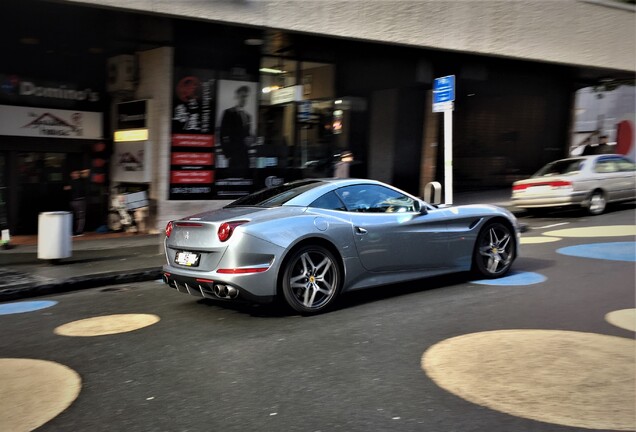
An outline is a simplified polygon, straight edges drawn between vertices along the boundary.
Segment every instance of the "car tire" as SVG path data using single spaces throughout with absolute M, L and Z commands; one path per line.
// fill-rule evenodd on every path
M 509 225 L 499 222 L 490 222 L 485 225 L 478 235 L 475 246 L 473 256 L 473 271 L 479 275 L 488 278 L 497 278 L 506 274 L 509 270 L 515 258 L 516 248 L 516 239 L 514 231 Z
M 605 211 L 607 204 L 604 193 L 600 190 L 596 190 L 591 194 L 586 207 L 587 212 L 591 215 L 600 215 Z
M 308 315 L 326 311 L 333 305 L 342 285 L 342 273 L 336 257 L 327 249 L 318 245 L 307 245 L 293 252 L 290 258 L 286 261 L 282 275 L 282 290 L 286 303 L 293 309 L 301 314 Z

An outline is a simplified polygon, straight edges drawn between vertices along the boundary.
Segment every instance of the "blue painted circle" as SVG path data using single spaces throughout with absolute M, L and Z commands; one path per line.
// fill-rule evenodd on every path
M 545 276 L 538 273 L 530 272 L 517 272 L 511 271 L 507 276 L 496 279 L 486 279 L 474 281 L 470 281 L 473 283 L 483 285 L 508 286 L 519 286 L 535 284 L 543 282 L 547 279 Z
M 558 249 L 557 252 L 566 255 L 587 258 L 608 260 L 619 261 L 636 262 L 636 242 L 611 242 L 609 243 L 599 243 L 571 246 Z
M 0 305 L 0 315 L 5 315 L 21 313 L 30 312 L 46 308 L 53 306 L 59 302 L 56 301 L 27 301 L 23 302 L 20 302 L 4 304 Z

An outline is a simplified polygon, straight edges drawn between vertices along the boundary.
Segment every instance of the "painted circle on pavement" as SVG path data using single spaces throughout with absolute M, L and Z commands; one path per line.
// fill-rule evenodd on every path
M 581 428 L 621 430 L 635 430 L 634 418 L 636 414 L 635 381 L 635 367 L 636 343 L 632 339 L 589 333 L 552 330 L 502 330 L 464 335 L 445 340 L 431 347 L 423 354 L 421 364 L 424 371 L 438 386 L 473 403 L 512 415 L 539 421 Z
M 570 228 L 545 232 L 542 234 L 547 236 L 585 238 L 602 237 L 636 236 L 636 225 L 614 225 L 612 226 L 599 226 L 575 228 Z
M 12 358 L 0 358 L 0 417 L 2 425 L 2 430 L 17 432 L 34 430 L 54 418 L 70 406 L 78 396 L 81 388 L 81 378 L 78 373 L 68 367 L 55 362 L 36 359 Z
M 571 246 L 557 249 L 557 252 L 564 255 L 587 258 L 617 261 L 636 262 L 636 242 L 612 242 L 610 243 L 600 243 Z
M 546 281 L 546 277 L 538 273 L 530 272 L 520 272 L 510 271 L 507 276 L 495 279 L 484 279 L 470 282 L 473 283 L 483 285 L 508 286 L 518 286 L 536 284 Z
M 520 244 L 538 244 L 545 243 L 556 242 L 561 240 L 561 238 L 553 237 L 548 237 L 532 236 L 530 237 L 521 237 L 520 242 Z
M 8 303 L 0 305 L 0 315 L 5 315 L 22 313 L 31 312 L 50 307 L 55 305 L 59 302 L 46 300 L 47 301 L 28 301 Z
M 636 332 L 636 309 L 626 309 L 614 311 L 606 314 L 605 319 L 611 324 L 617 327 L 627 330 L 631 331 Z
M 150 314 L 118 314 L 113 315 L 94 317 L 72 322 L 57 327 L 54 331 L 57 335 L 76 337 L 89 337 L 116 334 L 137 330 L 154 324 L 160 320 L 158 316 Z

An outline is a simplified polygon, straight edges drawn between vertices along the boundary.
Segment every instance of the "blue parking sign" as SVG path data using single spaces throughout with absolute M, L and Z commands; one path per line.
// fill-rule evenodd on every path
M 455 75 L 450 75 L 445 77 L 435 78 L 433 88 L 433 102 L 434 104 L 446 102 L 451 102 L 455 100 Z

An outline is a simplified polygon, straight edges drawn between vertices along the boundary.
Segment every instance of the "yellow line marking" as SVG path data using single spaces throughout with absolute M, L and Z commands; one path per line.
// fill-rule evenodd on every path
M 18 358 L 0 358 L 0 429 L 4 431 L 20 432 L 34 430 L 54 418 L 70 406 L 79 394 L 82 382 L 80 376 L 73 370 L 61 364 L 45 360 Z
M 562 240 L 560 239 L 562 238 L 550 237 L 540 237 L 536 236 L 532 237 L 525 237 L 521 236 L 520 244 L 537 244 L 554 242 Z
M 636 309 L 624 309 L 611 312 L 605 315 L 605 319 L 611 324 L 620 328 L 636 332 Z
M 68 323 L 58 327 L 54 331 L 57 335 L 79 337 L 89 337 L 115 334 L 133 331 L 154 324 L 160 320 L 159 316 L 148 314 L 121 314 L 114 315 L 95 317 L 85 319 Z
M 600 226 L 576 228 L 572 228 L 550 231 L 543 233 L 543 235 L 561 237 L 577 237 L 582 238 L 605 237 L 636 236 L 636 225 L 615 225 L 613 226 Z
M 635 366 L 636 344 L 632 339 L 589 333 L 552 330 L 503 330 L 469 334 L 445 340 L 429 348 L 422 356 L 422 369 L 440 387 L 473 403 L 516 416 L 544 422 L 581 428 L 634 431 L 636 427 Z

